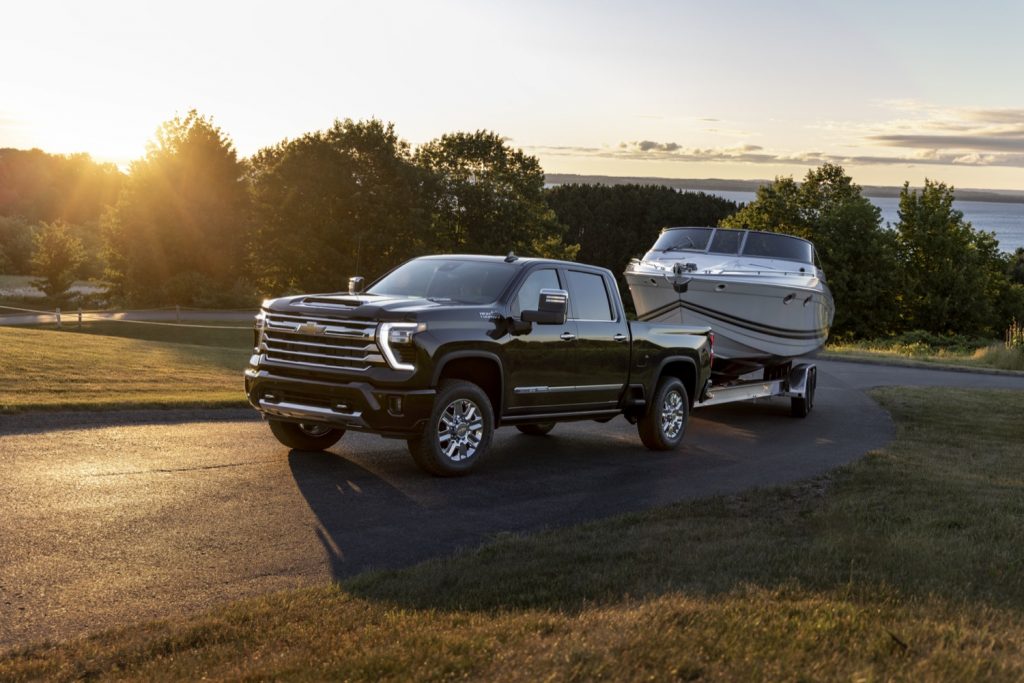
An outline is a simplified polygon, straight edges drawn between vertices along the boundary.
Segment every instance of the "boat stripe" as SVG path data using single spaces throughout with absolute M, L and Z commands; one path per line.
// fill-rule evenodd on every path
M 765 325 L 744 319 L 731 316 L 687 302 L 677 301 L 669 307 L 664 306 L 639 317 L 640 321 L 649 321 L 670 311 L 665 308 L 684 308 L 704 315 L 710 318 L 715 319 L 749 330 L 763 334 L 791 339 L 816 339 L 826 335 L 824 328 L 814 331 L 806 332 Z
M 664 313 L 667 313 L 680 307 L 680 302 L 678 299 L 650 311 L 641 316 L 637 316 L 640 321 L 649 320 L 654 317 L 657 317 Z

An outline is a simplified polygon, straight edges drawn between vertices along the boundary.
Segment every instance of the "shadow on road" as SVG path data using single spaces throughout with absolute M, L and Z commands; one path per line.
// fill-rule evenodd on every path
M 578 523 L 656 506 L 799 479 L 805 470 L 810 477 L 851 458 L 843 447 L 823 458 L 811 422 L 791 419 L 786 405 L 730 406 L 700 411 L 692 420 L 683 446 L 676 452 L 652 452 L 641 446 L 635 427 L 619 419 L 603 426 L 587 422 L 561 424 L 547 437 L 526 436 L 512 429 L 499 429 L 492 449 L 471 476 L 451 479 L 431 477 L 415 467 L 402 442 L 349 435 L 329 452 L 315 453 L 292 450 L 288 462 L 297 487 L 317 519 L 316 532 L 336 580 L 365 570 L 402 567 L 463 548 L 474 548 L 502 533 L 534 531 Z

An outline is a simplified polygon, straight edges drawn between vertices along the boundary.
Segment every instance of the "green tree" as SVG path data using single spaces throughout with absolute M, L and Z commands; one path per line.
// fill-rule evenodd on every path
M 0 216 L 0 251 L 5 257 L 0 264 L 0 273 L 17 274 L 24 274 L 31 271 L 31 259 L 34 246 L 34 236 L 36 228 L 25 218 L 21 216 Z
M 104 216 L 103 225 L 107 259 L 107 277 L 113 284 L 114 292 L 131 304 L 185 303 L 205 303 L 230 290 L 244 269 L 248 198 L 243 180 L 243 170 L 230 139 L 207 118 L 192 110 L 183 118 L 179 116 L 161 125 L 143 158 L 132 162 L 128 179 L 116 205 Z
M 1024 247 L 1018 247 L 1013 254 L 1008 257 L 1007 262 L 1007 275 L 1011 282 L 1015 284 L 1024 285 Z
M 415 162 L 430 173 L 433 216 L 434 243 L 438 251 L 498 254 L 515 250 L 518 254 L 573 259 L 578 251 L 578 245 L 564 243 L 565 230 L 546 203 L 544 196 L 544 173 L 537 159 L 509 146 L 501 136 L 488 130 L 471 133 L 461 132 L 445 135 L 417 148 Z
M 424 190 L 426 174 L 413 164 L 409 144 L 397 136 L 392 125 L 373 119 L 365 121 L 336 121 L 330 129 L 309 134 L 259 151 L 247 162 L 247 176 L 253 199 L 253 237 L 250 249 L 253 272 L 261 289 L 271 294 L 287 291 L 334 291 L 345 288 L 348 275 L 360 274 L 371 279 L 409 258 L 433 250 L 429 208 Z
M 85 253 L 81 240 L 74 236 L 70 226 L 63 221 L 59 220 L 50 223 L 43 223 L 34 237 L 34 248 L 31 261 L 33 274 L 40 276 L 39 280 L 33 281 L 33 285 L 43 291 L 51 300 L 56 301 L 63 299 L 78 276 L 78 270 L 85 259 Z
M 37 149 L 23 150 L 0 148 L 0 216 L 21 216 L 31 223 L 61 219 L 72 224 L 82 225 L 97 222 L 105 207 L 116 202 L 124 177 L 114 164 L 94 162 L 88 154 L 59 155 L 49 154 Z
M 964 220 L 962 212 L 953 208 L 954 189 L 940 182 L 927 180 L 919 192 L 905 183 L 900 195 L 897 229 L 899 254 L 904 276 L 903 299 L 904 317 L 909 327 L 939 333 L 955 333 L 968 335 L 997 334 L 1008 320 L 1002 320 L 1004 301 L 1010 290 L 1006 259 L 1000 253 L 993 233 L 974 230 L 971 224 Z
M 761 187 L 754 201 L 720 223 L 724 226 L 787 233 L 811 240 L 815 245 L 836 303 L 833 334 L 869 337 L 892 333 L 898 326 L 897 268 L 895 234 L 881 227 L 880 210 L 872 204 L 839 165 L 827 164 L 809 171 L 800 185 L 791 178 L 777 178 L 775 182 Z

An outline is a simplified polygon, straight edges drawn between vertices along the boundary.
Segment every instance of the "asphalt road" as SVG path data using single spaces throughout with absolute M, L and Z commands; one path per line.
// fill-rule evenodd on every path
M 469 478 L 446 480 L 428 477 L 415 468 L 402 442 L 350 433 L 328 453 L 291 452 L 277 443 L 252 411 L 138 411 L 115 413 L 40 413 L 0 418 L 0 649 L 42 639 L 70 637 L 105 627 L 202 610 L 227 600 L 344 577 L 369 568 L 399 567 L 483 542 L 498 533 L 553 527 L 679 501 L 786 483 L 818 475 L 888 443 L 894 430 L 888 415 L 862 392 L 866 388 L 889 384 L 1024 389 L 1024 378 L 821 361 L 815 412 L 805 420 L 790 418 L 786 399 L 700 409 L 694 413 L 682 449 L 671 454 L 645 451 L 633 427 L 620 418 L 604 425 L 583 422 L 560 425 L 548 437 L 528 437 L 511 428 L 499 430 L 492 452 Z

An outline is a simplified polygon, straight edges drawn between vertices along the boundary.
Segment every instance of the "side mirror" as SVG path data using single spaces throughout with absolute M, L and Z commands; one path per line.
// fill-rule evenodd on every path
M 363 290 L 364 277 L 360 276 L 349 277 L 348 284 L 348 293 L 352 295 L 360 294 Z
M 568 294 L 565 290 L 553 289 L 542 289 L 539 294 L 537 310 L 524 310 L 521 315 L 522 321 L 540 324 L 564 324 L 567 318 Z

